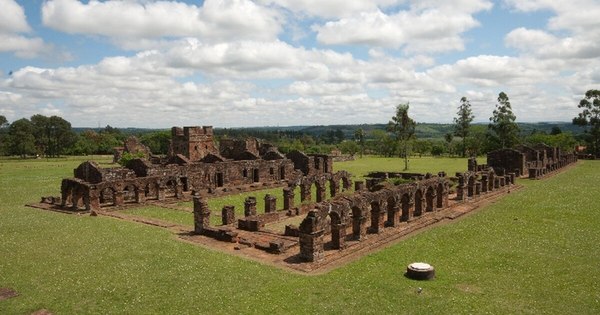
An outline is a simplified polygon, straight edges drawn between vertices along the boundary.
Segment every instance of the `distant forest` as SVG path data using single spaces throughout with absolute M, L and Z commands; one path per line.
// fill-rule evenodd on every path
M 102 128 L 72 128 L 69 122 L 58 116 L 47 117 L 39 114 L 28 119 L 24 118 L 10 123 L 4 118 L 0 127 L 0 154 L 24 157 L 52 157 L 67 155 L 113 154 L 115 147 L 122 146 L 125 139 L 135 135 L 157 155 L 167 155 L 171 136 L 170 129 L 117 128 L 109 126 Z M 363 124 L 357 125 L 303 126 L 279 127 L 225 128 L 214 128 L 216 142 L 223 138 L 236 138 L 255 137 L 274 144 L 284 153 L 294 150 L 299 150 L 309 153 L 329 153 L 336 149 L 346 154 L 372 154 L 384 156 L 397 156 L 401 155 L 397 140 L 393 132 L 389 131 L 388 124 Z M 411 154 L 439 156 L 480 155 L 495 149 L 495 145 L 487 140 L 488 124 L 472 124 L 471 135 L 465 139 L 457 138 L 454 124 L 416 123 L 415 135 L 411 140 Z M 584 129 L 571 123 L 561 122 L 547 123 L 519 123 L 521 144 L 533 144 L 542 142 L 571 151 L 576 144 L 583 143 Z

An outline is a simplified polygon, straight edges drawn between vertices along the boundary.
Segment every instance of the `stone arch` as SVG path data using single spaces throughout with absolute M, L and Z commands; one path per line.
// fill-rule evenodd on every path
M 100 206 L 103 207 L 107 207 L 114 206 L 116 202 L 116 190 L 112 187 L 108 186 L 100 190 L 99 198 Z
M 177 186 L 177 182 L 176 179 L 172 178 L 169 178 L 165 183 L 165 198 L 172 198 L 176 197 Z
M 425 197 L 426 205 L 426 210 L 427 212 L 431 212 L 435 210 L 435 203 L 434 203 L 436 196 L 435 190 L 433 186 L 429 186 L 426 191 Z
M 159 184 L 155 182 L 148 182 L 144 187 L 144 195 L 146 199 L 153 200 L 157 200 L 159 196 L 158 194 L 159 188 Z
M 124 188 L 123 189 L 123 199 L 124 203 L 135 203 L 137 200 L 136 196 L 137 198 L 138 189 L 132 184 L 126 184 Z
M 423 211 L 423 200 L 424 198 L 421 189 L 417 189 L 415 192 L 414 203 L 414 207 L 413 216 L 421 216 Z

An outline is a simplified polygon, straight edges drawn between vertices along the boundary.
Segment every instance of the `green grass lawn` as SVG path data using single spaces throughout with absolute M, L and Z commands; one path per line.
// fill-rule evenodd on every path
M 600 161 L 582 161 L 580 165 L 554 177 L 538 181 L 520 180 L 526 187 L 457 222 L 431 229 L 323 275 L 304 276 L 179 241 L 173 234 L 163 229 L 107 217 L 68 215 L 24 207 L 24 203 L 37 201 L 40 195 L 58 195 L 61 177 L 71 176 L 80 159 L 26 161 L 0 160 L 0 287 L 14 288 L 21 295 L 0 302 L 0 314 L 28 314 L 44 307 L 55 314 L 88 314 L 238 313 L 311 314 L 319 313 L 470 314 L 596 314 L 600 313 L 600 204 L 596 203 L 600 192 Z M 372 158 L 338 164 L 356 173 L 370 169 L 402 170 L 401 161 Z M 437 277 L 434 281 L 416 282 L 402 276 L 407 264 L 415 261 L 427 261 L 436 267 Z M 413 158 L 411 164 L 418 172 L 417 160 L 424 160 L 435 173 L 441 168 L 449 172 L 466 169 L 465 159 Z

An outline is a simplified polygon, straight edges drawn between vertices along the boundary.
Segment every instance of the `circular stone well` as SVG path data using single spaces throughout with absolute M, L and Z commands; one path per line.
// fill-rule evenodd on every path
M 430 265 L 426 263 L 420 262 L 416 262 L 408 265 L 406 273 L 406 277 L 417 280 L 429 280 L 435 278 L 435 269 Z

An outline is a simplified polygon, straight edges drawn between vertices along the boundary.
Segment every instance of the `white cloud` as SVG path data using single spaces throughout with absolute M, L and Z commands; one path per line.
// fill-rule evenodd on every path
M 586 38 L 581 36 L 560 38 L 542 30 L 532 30 L 524 28 L 517 28 L 506 35 L 505 42 L 507 46 L 516 48 L 522 52 L 529 53 L 542 58 L 554 58 L 569 59 L 573 58 L 582 59 L 600 58 L 600 42 Z
M 248 0 L 205 0 L 202 6 L 197 6 L 179 2 L 158 1 L 154 2 L 140 1 L 109 1 L 101 2 L 93 0 L 86 4 L 73 0 L 51 0 L 44 3 L 42 7 L 42 16 L 44 25 L 60 31 L 75 34 L 100 35 L 120 39 L 133 38 L 137 40 L 167 37 L 200 37 L 204 40 L 253 39 L 259 40 L 274 39 L 281 30 L 280 17 L 277 11 L 257 5 L 253 2 Z
M 0 0 L 0 6 L 3 10 L 0 10 L 0 33 L 20 33 L 29 32 L 31 29 L 27 23 L 25 14 L 23 8 L 13 0 Z
M 330 45 L 364 45 L 397 48 L 404 46 L 407 52 L 438 52 L 464 50 L 464 41 L 461 34 L 468 30 L 478 26 L 479 22 L 473 17 L 473 13 L 491 8 L 491 3 L 484 1 L 463 1 L 457 4 L 437 1 L 430 1 L 425 3 L 415 2 L 410 10 L 402 10 L 392 14 L 385 13 L 379 10 L 365 12 L 335 21 L 329 21 L 322 25 L 314 25 L 313 29 L 317 34 L 317 39 L 322 43 Z
M 12 0 L 0 0 L 0 32 L 0 52 L 11 52 L 20 58 L 34 58 L 43 55 L 47 55 L 53 50 L 51 46 L 44 43 L 43 39 L 36 37 L 29 37 L 21 34 L 30 32 L 31 28 L 27 22 L 23 8 L 19 4 Z
M 311 16 L 326 18 L 338 18 L 353 15 L 362 12 L 366 12 L 375 11 L 379 8 L 387 7 L 402 2 L 397 0 L 373 0 L 369 1 L 359 0 L 260 0 L 260 2 L 267 4 L 275 4 L 296 13 Z

